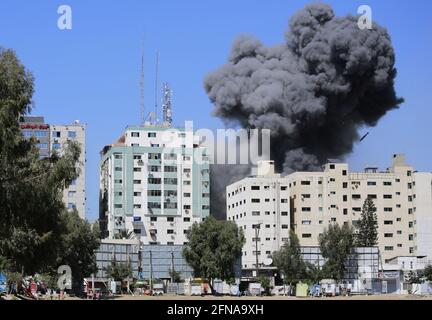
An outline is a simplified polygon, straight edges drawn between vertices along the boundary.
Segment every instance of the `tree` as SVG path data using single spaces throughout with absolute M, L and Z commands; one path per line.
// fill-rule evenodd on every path
M 358 232 L 355 243 L 359 247 L 370 247 L 378 245 L 378 221 L 376 212 L 377 210 L 372 199 L 368 198 L 364 202 L 362 209 L 361 217 L 358 224 Z
M 326 259 L 326 261 L 323 267 L 323 271 L 325 276 L 339 281 L 343 278 L 346 270 L 345 263 L 351 252 L 353 247 L 353 228 L 345 223 L 341 228 L 338 224 L 330 224 L 328 228 L 319 236 L 319 243 L 322 256 Z
M 302 257 L 298 238 L 294 231 L 290 229 L 289 236 L 289 241 L 285 242 L 283 246 L 280 249 L 280 250 L 273 253 L 273 260 L 274 264 L 279 272 L 284 276 L 284 282 L 290 285 L 294 284 L 306 278 L 307 276 L 307 266 Z
M 245 240 L 242 229 L 238 228 L 234 222 L 230 221 L 217 221 L 214 217 L 210 216 L 200 223 L 194 223 L 187 234 L 188 242 L 183 249 L 183 255 L 189 265 L 193 268 L 195 277 L 200 277 L 208 280 L 211 287 L 213 290 L 213 279 L 228 280 L 234 276 L 234 266 L 241 256 L 243 247 Z
M 272 288 L 269 277 L 261 276 L 259 278 L 258 276 L 258 281 L 261 285 L 262 289 L 263 288 L 265 296 L 266 295 L 270 295 L 270 291 Z
M 84 278 L 89 276 L 93 273 L 97 273 L 95 250 L 99 248 L 100 244 L 100 233 L 98 225 L 96 224 L 92 226 L 87 221 L 80 218 L 77 211 L 75 210 L 71 212 L 63 212 L 61 215 L 61 222 L 64 228 L 63 233 L 61 234 L 58 257 L 56 265 L 67 265 L 71 267 L 73 284 L 73 288 L 77 290 L 81 287 Z
M 173 283 L 180 283 L 185 281 L 181 278 L 181 273 L 177 271 L 173 270 L 171 270 L 170 269 L 169 274 L 171 278 Z
M 77 143 L 70 142 L 63 150 L 61 156 L 54 154 L 48 158 L 40 159 L 35 139 L 26 140 L 22 135 L 19 125 L 19 118 L 31 111 L 31 101 L 33 93 L 33 76 L 20 62 L 13 51 L 0 48 L 0 256 L 12 263 L 8 267 L 10 272 L 24 272 L 28 274 L 52 272 L 57 266 L 64 228 L 61 214 L 65 209 L 62 199 L 62 192 L 79 174 L 76 166 L 81 150 Z
M 114 281 L 123 281 L 123 280 L 132 276 L 132 269 L 130 265 L 126 263 L 121 263 L 117 262 L 115 259 L 111 261 L 111 265 L 105 268 L 108 277 L 114 279 Z
M 432 265 L 429 265 L 425 267 L 424 272 L 424 277 L 425 277 L 427 281 L 432 281 Z

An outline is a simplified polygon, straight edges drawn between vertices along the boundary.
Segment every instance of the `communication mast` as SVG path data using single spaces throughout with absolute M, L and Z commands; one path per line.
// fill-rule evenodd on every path
M 143 126 L 145 122 L 145 118 L 144 99 L 144 51 L 143 44 L 142 42 L 142 46 L 141 65 L 140 84 L 140 111 L 141 123 Z
M 164 82 L 162 88 L 162 95 L 163 93 L 162 99 L 163 123 L 171 128 L 172 124 L 172 91 L 167 82 Z

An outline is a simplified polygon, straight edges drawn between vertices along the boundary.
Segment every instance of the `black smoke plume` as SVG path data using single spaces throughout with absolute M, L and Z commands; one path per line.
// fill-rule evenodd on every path
M 358 16 L 336 17 L 330 5 L 320 3 L 307 6 L 295 14 L 290 20 L 285 43 L 270 47 L 264 45 L 253 36 L 241 36 L 235 40 L 227 63 L 206 76 L 204 83 L 205 89 L 215 107 L 214 115 L 245 128 L 271 129 L 271 155 L 278 169 L 286 173 L 298 170 L 319 170 L 322 164 L 330 158 L 341 158 L 352 151 L 354 143 L 359 140 L 359 128 L 366 126 L 375 126 L 380 118 L 404 101 L 395 94 L 394 81 L 396 75 L 395 56 L 390 37 L 385 28 L 373 22 L 373 28 L 361 30 L 357 24 Z M 212 212 L 218 216 L 225 211 L 224 188 L 230 182 L 225 173 L 236 178 L 246 174 L 244 168 L 239 169 L 213 166 Z

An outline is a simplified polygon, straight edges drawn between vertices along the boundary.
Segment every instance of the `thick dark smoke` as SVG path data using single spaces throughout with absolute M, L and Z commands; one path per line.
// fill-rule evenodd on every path
M 227 63 L 205 77 L 205 89 L 215 106 L 214 114 L 222 119 L 235 122 L 245 128 L 261 128 L 272 129 L 271 154 L 278 168 L 286 173 L 298 170 L 317 170 L 330 158 L 341 158 L 352 151 L 354 143 L 359 139 L 358 129 L 364 126 L 375 126 L 380 118 L 388 111 L 397 107 L 403 100 L 395 95 L 394 82 L 396 75 L 395 56 L 390 37 L 384 28 L 374 23 L 372 30 L 361 30 L 357 24 L 358 18 L 353 16 L 336 17 L 330 6 L 320 3 L 307 6 L 291 17 L 285 43 L 269 48 L 252 36 L 242 36 L 235 40 Z M 212 193 L 218 196 L 212 199 L 212 212 L 224 212 L 224 186 L 229 182 L 223 174 L 212 174 Z M 212 172 L 229 172 L 230 177 L 244 175 L 245 169 L 240 167 L 238 175 L 235 167 L 228 170 L 215 167 Z

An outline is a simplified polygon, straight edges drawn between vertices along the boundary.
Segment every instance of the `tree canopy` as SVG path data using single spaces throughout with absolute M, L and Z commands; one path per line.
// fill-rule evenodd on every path
M 284 276 L 284 282 L 288 284 L 296 283 L 299 281 L 304 280 L 308 277 L 307 272 L 307 265 L 302 258 L 299 241 L 297 236 L 293 230 L 290 230 L 289 235 L 289 241 L 285 242 L 283 246 L 280 249 L 280 250 L 273 253 L 273 262 L 276 267 L 280 273 Z
M 245 240 L 242 229 L 239 229 L 235 223 L 231 221 L 217 221 L 214 217 L 210 216 L 200 223 L 194 223 L 189 230 L 187 237 L 188 241 L 183 250 L 183 254 L 188 264 L 193 268 L 195 277 L 200 277 L 210 280 L 211 284 L 213 279 L 228 280 L 234 276 L 234 266 L 242 254 L 242 250 Z
M 16 271 L 31 274 L 56 271 L 60 264 L 70 264 L 73 272 L 80 276 L 94 267 L 93 251 L 98 245 L 97 232 L 92 232 L 88 223 L 79 219 L 77 215 L 67 211 L 62 200 L 62 192 L 80 174 L 77 165 L 81 150 L 77 143 L 69 142 L 62 149 L 61 155 L 54 153 L 48 158 L 40 158 L 35 138 L 27 140 L 23 137 L 19 124 L 19 118 L 31 112 L 34 87 L 32 74 L 22 65 L 12 50 L 0 48 L 0 259 L 2 267 L 12 272 Z
M 341 228 L 338 224 L 330 224 L 328 228 L 319 236 L 319 244 L 322 255 L 326 261 L 323 267 L 323 271 L 326 276 L 336 280 L 340 280 L 344 278 L 346 269 L 345 264 L 352 251 L 354 239 L 353 234 L 353 230 L 351 226 L 345 223 Z
M 367 198 L 364 202 L 362 209 L 361 217 L 358 224 L 358 231 L 355 242 L 356 246 L 361 247 L 370 247 L 378 245 L 378 221 L 376 212 L 377 210 L 372 199 Z

